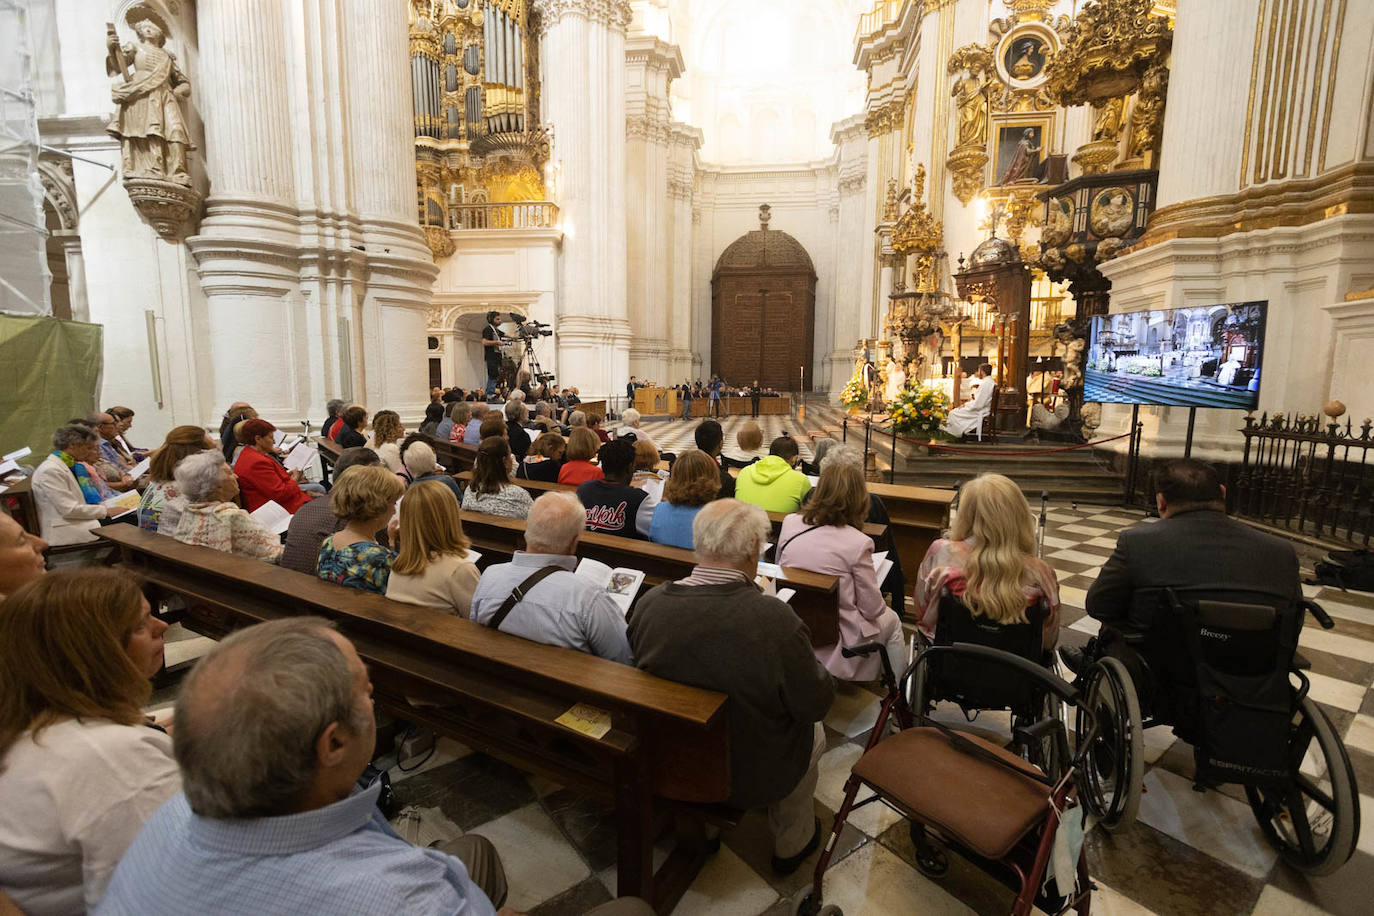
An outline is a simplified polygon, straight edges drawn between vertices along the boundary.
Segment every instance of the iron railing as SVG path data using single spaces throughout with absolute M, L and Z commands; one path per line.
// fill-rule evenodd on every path
M 1234 511 L 1239 515 L 1301 535 L 1367 546 L 1374 531 L 1374 466 L 1368 463 L 1370 449 L 1374 449 L 1373 421 L 1366 419 L 1357 428 L 1348 418 L 1344 425 L 1314 416 L 1276 414 L 1245 418 L 1243 462 L 1235 481 Z

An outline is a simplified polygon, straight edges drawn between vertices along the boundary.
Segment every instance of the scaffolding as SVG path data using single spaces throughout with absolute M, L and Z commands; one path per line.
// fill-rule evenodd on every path
M 50 279 L 46 255 L 47 232 L 43 212 L 43 194 L 37 170 L 40 143 L 32 81 L 32 55 L 29 38 L 29 0 L 0 0 L 0 313 L 51 316 Z

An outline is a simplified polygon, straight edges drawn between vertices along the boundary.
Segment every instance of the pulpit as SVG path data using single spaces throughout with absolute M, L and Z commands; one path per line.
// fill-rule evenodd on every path
M 636 388 L 634 402 L 634 407 L 642 416 L 676 416 L 678 412 L 678 393 L 676 389 L 648 387 Z

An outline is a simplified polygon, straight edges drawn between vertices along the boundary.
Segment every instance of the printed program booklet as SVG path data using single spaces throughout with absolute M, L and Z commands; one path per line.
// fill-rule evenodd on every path
M 605 564 L 589 558 L 583 558 L 575 570 L 576 574 L 604 588 L 613 601 L 618 605 L 623 613 L 627 613 L 645 577 L 644 571 L 625 568 L 612 568 Z

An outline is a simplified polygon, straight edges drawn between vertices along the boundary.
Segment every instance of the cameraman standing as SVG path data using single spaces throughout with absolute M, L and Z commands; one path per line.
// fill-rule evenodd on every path
M 497 325 L 498 312 L 493 310 L 486 313 L 486 319 L 487 323 L 482 332 L 484 355 L 487 378 L 485 388 L 486 397 L 489 402 L 494 395 L 501 366 L 501 346 L 503 335 Z

